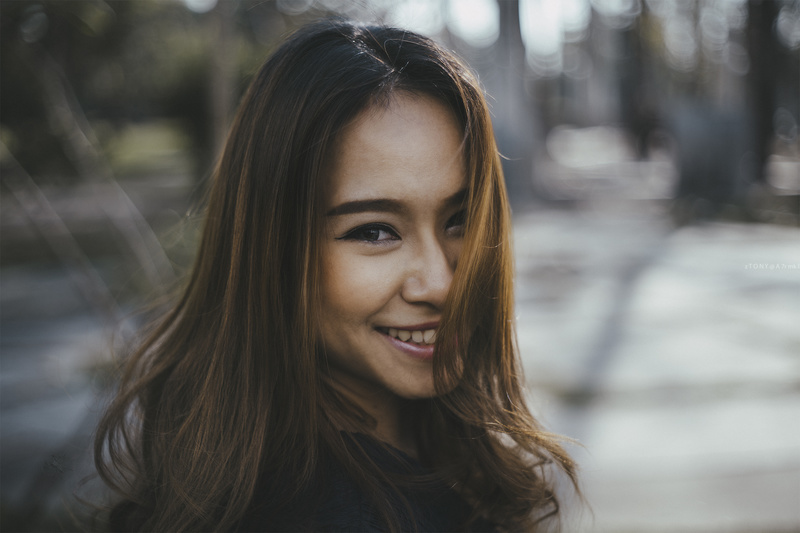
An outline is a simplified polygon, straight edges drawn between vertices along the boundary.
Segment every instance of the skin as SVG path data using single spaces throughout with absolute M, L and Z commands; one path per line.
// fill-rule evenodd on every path
M 463 242 L 463 199 L 466 189 L 464 157 L 461 148 L 462 135 L 455 116 L 445 105 L 430 97 L 400 92 L 392 96 L 390 104 L 367 108 L 344 131 L 332 161 L 324 236 L 320 334 L 333 379 L 337 387 L 376 419 L 376 436 L 414 455 L 415 450 L 401 412 L 406 401 L 434 396 L 431 351 L 406 349 L 386 333 L 388 329 L 422 325 L 433 328 L 439 321 Z M 357 203 L 372 200 L 383 200 L 372 204 Z

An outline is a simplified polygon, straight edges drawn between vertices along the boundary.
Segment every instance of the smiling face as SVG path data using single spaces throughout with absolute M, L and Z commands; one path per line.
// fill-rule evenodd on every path
M 466 178 L 461 132 L 454 114 L 444 105 L 431 97 L 396 92 L 388 106 L 374 106 L 361 113 L 343 133 L 332 162 L 325 220 L 326 231 L 322 248 L 323 268 L 321 307 L 321 339 L 335 380 L 365 407 L 388 398 L 424 398 L 434 396 L 432 363 L 435 334 L 463 241 Z

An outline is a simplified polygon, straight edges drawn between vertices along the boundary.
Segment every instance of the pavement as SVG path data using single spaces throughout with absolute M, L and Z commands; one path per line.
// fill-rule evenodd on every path
M 568 446 L 579 462 L 587 508 L 569 501 L 565 532 L 800 532 L 800 230 L 796 227 L 763 224 L 709 223 L 675 228 L 657 191 L 665 189 L 657 176 L 650 181 L 616 183 L 615 194 L 600 193 L 566 210 L 539 206 L 514 213 L 519 341 L 534 412 L 549 428 L 579 441 Z M 9 265 L 0 272 L 0 451 L 0 493 L 3 509 L 3 530 L 10 530 L 11 518 L 39 530 L 53 528 L 83 475 L 90 471 L 88 445 L 100 402 L 91 368 L 110 348 L 109 333 L 59 266 Z
M 540 211 L 517 216 L 515 227 L 518 278 L 517 303 L 520 348 L 535 409 L 550 429 L 578 440 L 581 446 L 569 447 L 581 465 L 583 490 L 590 509 L 574 507 L 565 531 L 632 532 L 800 532 L 800 232 L 797 228 L 754 224 L 711 223 L 674 229 L 659 203 L 602 200 L 581 211 Z

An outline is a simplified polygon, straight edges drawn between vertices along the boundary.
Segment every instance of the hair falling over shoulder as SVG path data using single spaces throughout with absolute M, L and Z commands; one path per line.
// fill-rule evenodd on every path
M 489 520 L 505 531 L 533 531 L 560 512 L 551 475 L 560 471 L 576 485 L 576 467 L 555 436 L 542 430 L 526 407 L 513 326 L 513 265 L 509 208 L 488 109 L 476 79 L 457 59 L 426 38 L 402 30 L 327 20 L 303 28 L 290 37 L 261 68 L 243 99 L 213 177 L 202 238 L 189 282 L 174 307 L 152 328 L 128 358 L 115 396 L 98 426 L 94 456 L 99 475 L 117 497 L 110 518 L 113 529 L 144 531 L 232 531 L 251 507 L 260 478 L 274 479 L 274 490 L 258 496 L 276 510 L 292 505 L 310 486 L 320 464 L 333 456 L 380 503 L 381 486 L 400 484 L 344 442 L 342 429 L 366 427 L 361 413 L 330 385 L 317 341 L 317 306 L 325 169 L 337 135 L 361 111 L 402 91 L 433 96 L 451 108 L 463 128 L 468 187 L 466 236 L 437 337 L 433 367 L 438 396 L 414 402 L 420 453 L 473 507 L 475 515 Z M 384 510 L 388 529 L 399 529 L 390 510 Z

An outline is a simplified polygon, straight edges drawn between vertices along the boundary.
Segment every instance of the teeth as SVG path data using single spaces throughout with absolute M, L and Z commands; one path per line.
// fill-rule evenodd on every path
M 413 331 L 405 330 L 399 330 L 395 328 L 389 328 L 387 333 L 391 336 L 399 339 L 402 341 L 406 342 L 410 340 L 418 344 L 434 344 L 436 339 L 436 330 L 434 329 L 424 330 L 426 331 L 418 330 Z

